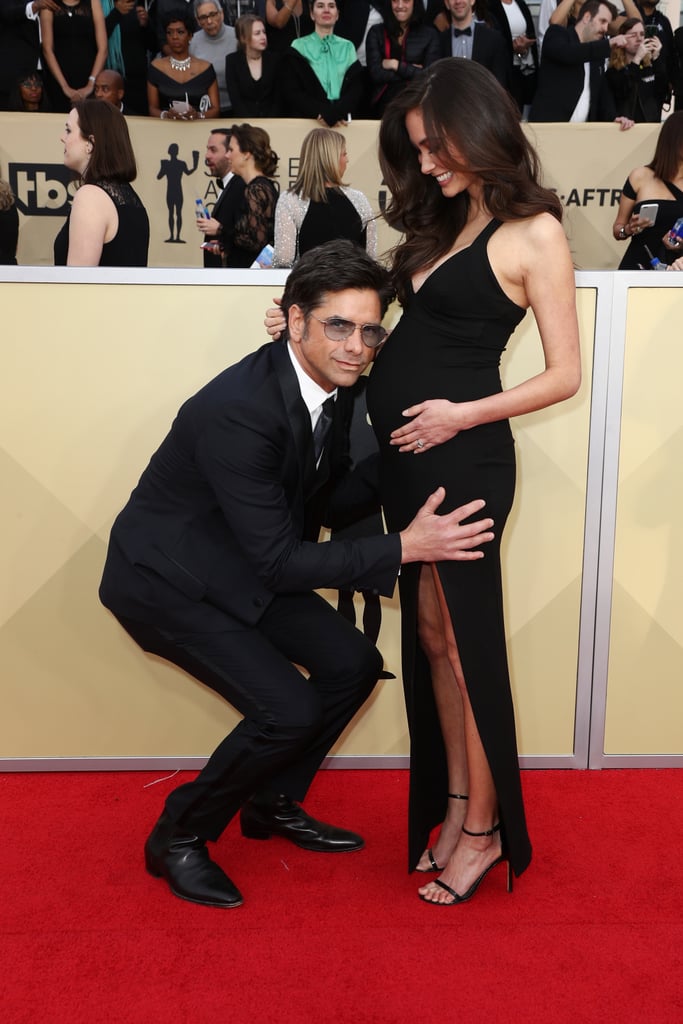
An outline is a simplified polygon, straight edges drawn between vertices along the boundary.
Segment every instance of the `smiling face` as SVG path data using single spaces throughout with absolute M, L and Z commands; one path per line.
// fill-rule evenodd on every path
M 392 12 L 397 21 L 402 27 L 408 24 L 413 16 L 414 4 L 413 0 L 391 0 L 391 6 Z
M 336 4 L 336 0 L 315 0 L 311 7 L 311 16 L 316 31 L 320 34 L 330 34 L 333 30 L 336 23 L 339 17 L 339 12 Z
M 471 23 L 473 16 L 473 0 L 444 0 L 446 6 L 450 13 L 452 22 L 456 26 L 461 26 L 466 27 Z
M 411 142 L 416 151 L 422 173 L 434 177 L 444 196 L 453 197 L 465 191 L 471 195 L 480 189 L 480 179 L 468 172 L 449 169 L 444 163 L 442 154 L 432 151 L 426 132 L 422 113 L 418 108 L 408 112 L 405 119 L 406 129 Z M 465 160 L 455 147 L 451 145 L 449 163 L 465 164 Z
M 305 318 L 300 306 L 294 305 L 289 310 L 289 337 L 295 357 L 309 377 L 329 393 L 336 387 L 347 387 L 354 384 L 373 359 L 375 350 L 366 346 L 357 330 L 347 339 L 340 341 L 331 341 L 325 334 L 324 325 L 318 321 L 338 317 L 359 324 L 381 324 L 381 308 L 378 293 L 372 289 L 347 289 L 339 292 L 328 292 L 323 294 L 321 302 L 313 311 L 313 315 Z
M 65 124 L 65 130 L 60 139 L 64 147 L 64 163 L 67 168 L 82 175 L 88 165 L 92 151 L 92 142 L 84 137 L 81 132 L 77 111 L 72 108 Z

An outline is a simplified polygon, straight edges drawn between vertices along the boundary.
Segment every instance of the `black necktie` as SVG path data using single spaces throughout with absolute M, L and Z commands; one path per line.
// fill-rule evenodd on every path
M 223 182 L 223 178 L 221 177 L 216 177 L 215 180 L 216 186 L 218 191 L 222 191 L 224 187 Z
M 462 29 L 453 28 L 453 34 L 455 38 L 460 37 L 458 36 L 464 35 L 471 36 L 472 34 L 471 26 L 466 28 L 461 30 Z
M 333 420 L 334 407 L 335 401 L 334 397 L 329 397 L 322 405 L 320 415 L 313 430 L 313 440 L 315 461 L 317 465 L 323 450 L 326 438 Z

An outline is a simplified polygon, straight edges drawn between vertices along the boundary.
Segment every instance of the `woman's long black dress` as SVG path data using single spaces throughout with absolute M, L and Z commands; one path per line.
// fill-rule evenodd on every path
M 493 219 L 469 247 L 454 254 L 430 274 L 408 306 L 373 367 L 368 388 L 368 408 L 381 450 L 381 494 L 389 531 L 403 530 L 430 494 L 443 484 L 447 496 L 440 510 L 446 512 L 479 497 L 487 502 L 482 514 L 494 518 L 495 540 L 485 546 L 485 558 L 469 562 L 439 562 L 438 570 L 448 604 L 472 707 L 497 791 L 504 841 L 516 875 L 526 868 L 532 856 L 523 805 L 505 638 L 500 562 L 501 534 L 513 500 L 515 481 L 514 442 L 507 419 L 462 431 L 449 441 L 417 456 L 388 445 L 390 432 L 406 422 L 401 410 L 425 400 L 443 398 L 456 402 L 472 401 L 500 391 L 499 360 L 509 338 L 526 313 L 504 294 L 493 273 L 487 257 L 487 242 L 501 223 Z M 400 578 L 402 613 L 403 673 L 411 746 L 409 834 L 409 869 L 413 869 L 428 842 L 429 833 L 445 816 L 448 785 L 445 753 L 426 659 L 417 642 L 416 625 L 419 563 L 403 566 Z

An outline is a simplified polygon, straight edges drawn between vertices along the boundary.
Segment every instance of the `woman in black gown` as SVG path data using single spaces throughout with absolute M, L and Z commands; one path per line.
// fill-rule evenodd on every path
M 401 574 L 404 681 L 411 738 L 410 867 L 441 874 L 419 890 L 425 901 L 451 906 L 471 897 L 487 871 L 504 859 L 517 875 L 527 867 L 532 853 L 524 816 L 505 641 L 499 551 L 502 530 L 513 498 L 515 479 L 514 443 L 507 418 L 549 406 L 574 394 L 581 380 L 573 270 L 557 197 L 539 185 L 537 158 L 520 129 L 518 108 L 491 75 L 476 62 L 449 58 L 432 65 L 388 106 L 380 130 L 380 162 L 392 199 L 384 216 L 404 234 L 393 254 L 393 273 L 404 313 L 378 357 L 368 385 L 368 408 L 381 450 L 381 492 L 389 531 L 402 530 L 429 495 L 442 485 L 447 493 L 441 511 L 450 511 L 466 500 L 484 498 L 497 535 L 480 560 L 406 566 Z M 529 380 L 502 392 L 498 367 L 501 352 L 529 306 L 534 312 L 545 356 L 545 370 Z M 430 829 L 444 822 L 432 848 L 427 849 Z

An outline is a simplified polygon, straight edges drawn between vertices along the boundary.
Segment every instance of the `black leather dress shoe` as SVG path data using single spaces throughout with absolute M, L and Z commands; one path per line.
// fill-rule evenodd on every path
M 267 839 L 274 835 L 287 839 L 303 849 L 319 852 L 348 852 L 362 849 L 365 845 L 362 837 L 354 833 L 317 820 L 307 814 L 299 804 L 282 795 L 269 799 L 254 796 L 240 811 L 240 823 L 243 836 L 256 839 Z
M 237 888 L 217 864 L 211 861 L 204 839 L 182 831 L 164 812 L 156 824 L 145 845 L 145 861 L 147 871 L 155 877 L 162 877 L 167 881 L 172 892 L 180 898 L 203 905 L 222 908 L 239 907 L 243 902 L 243 897 Z

